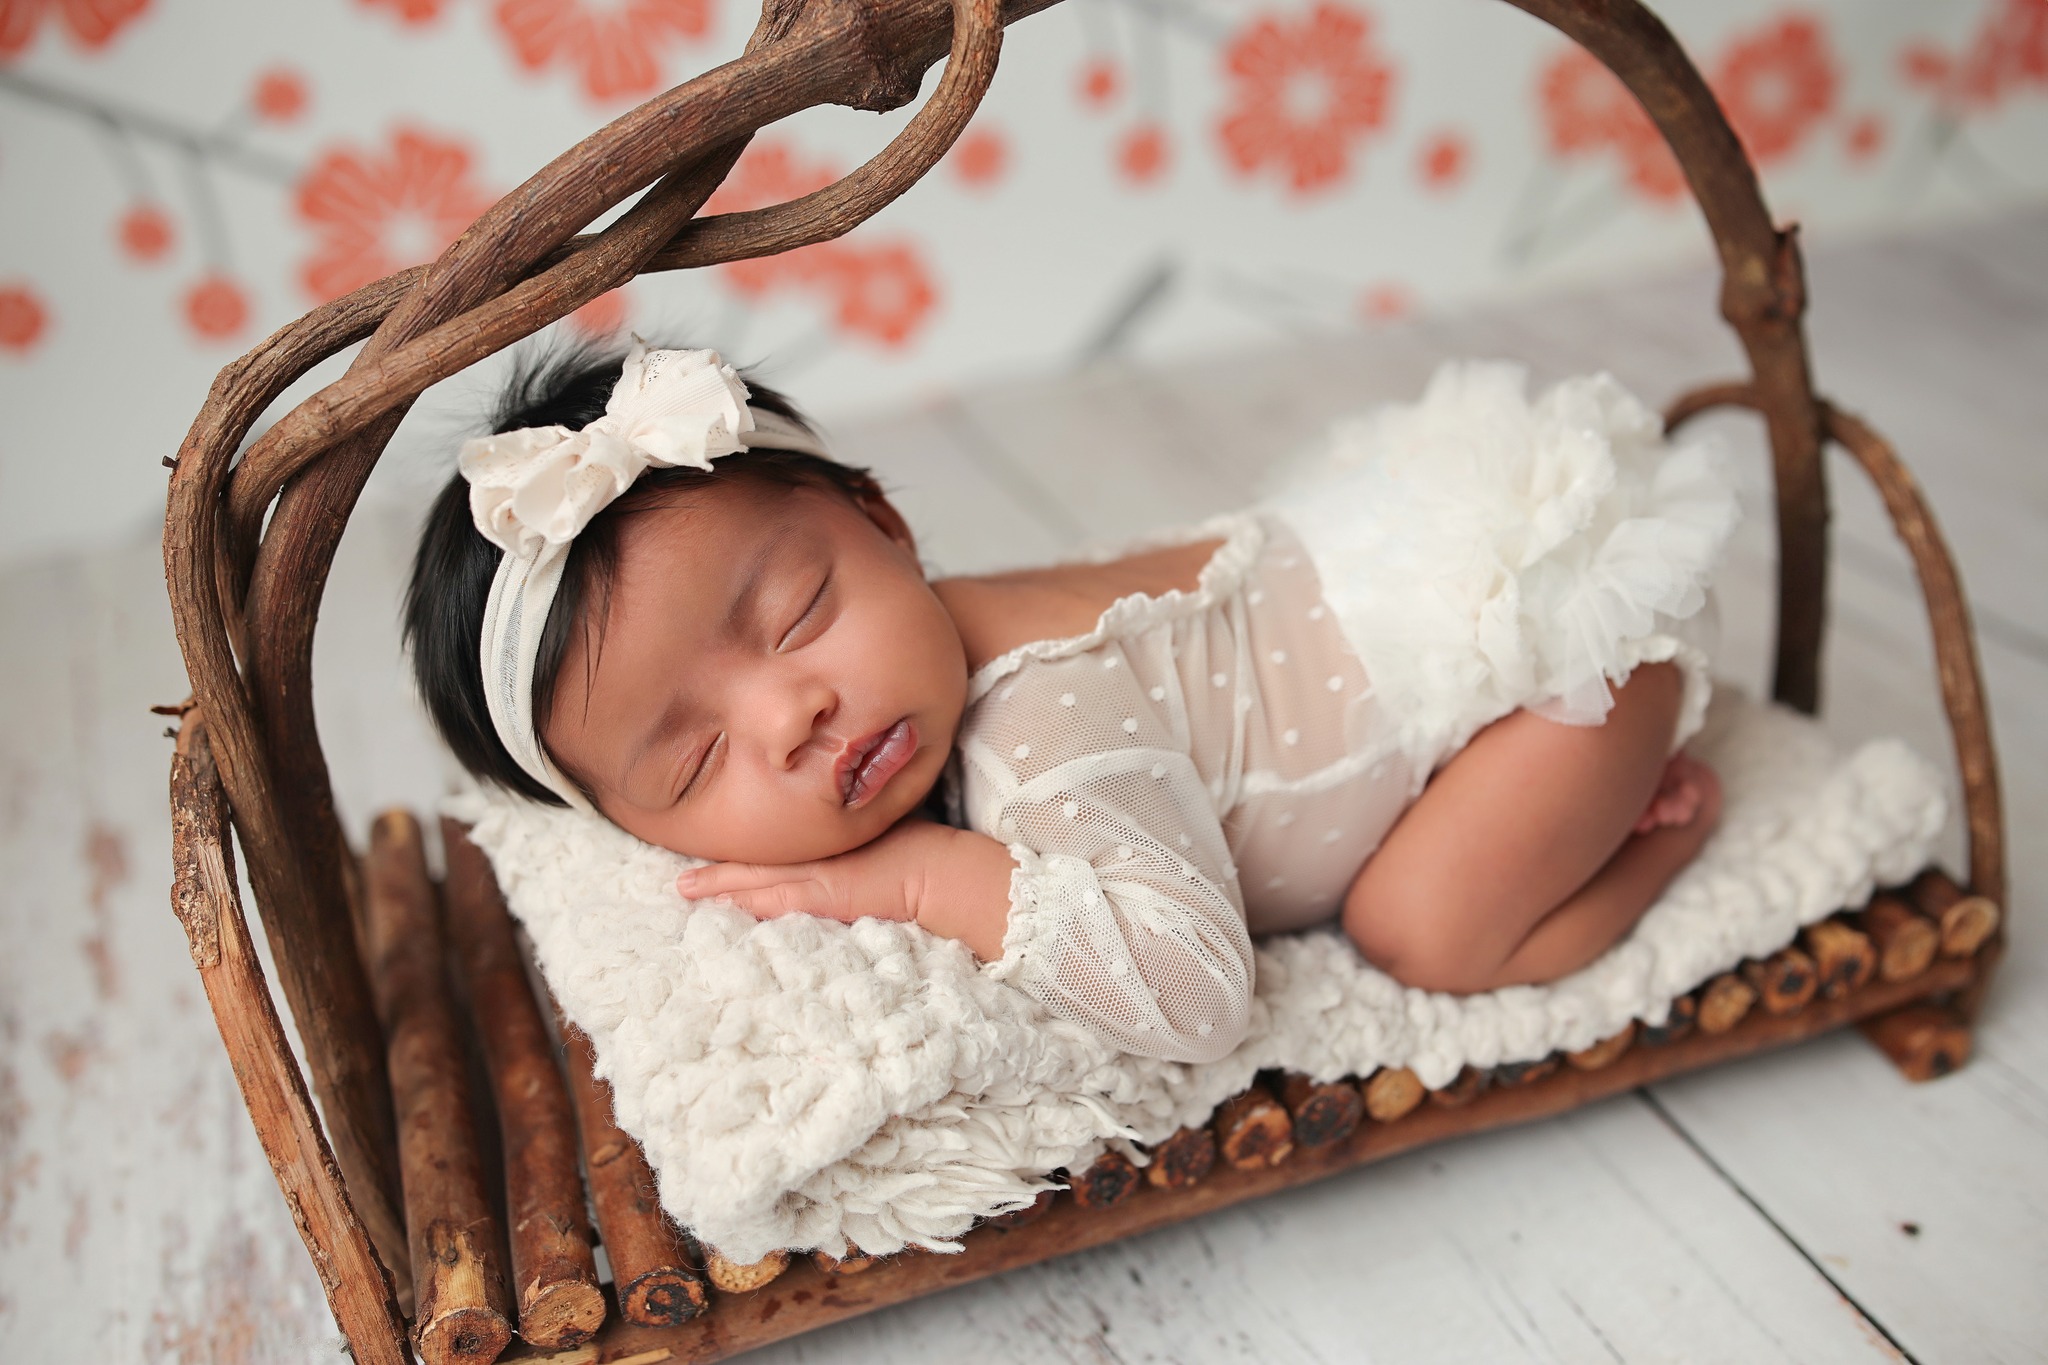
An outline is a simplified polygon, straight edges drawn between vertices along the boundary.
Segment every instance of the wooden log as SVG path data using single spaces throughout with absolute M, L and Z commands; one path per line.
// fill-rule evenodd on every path
M 1137 1167 L 1121 1153 L 1112 1150 L 1103 1152 L 1083 1171 L 1072 1179 L 1071 1186 L 1076 1202 L 1086 1208 L 1107 1209 L 1124 1201 L 1139 1189 L 1140 1179 Z
M 859 1274 L 876 1266 L 883 1258 L 865 1253 L 849 1245 L 847 1257 L 835 1257 L 821 1250 L 814 1250 L 811 1254 L 812 1261 L 823 1273 L 836 1276 L 847 1276 Z
M 1031 1204 L 1009 1212 L 988 1217 L 982 1221 L 982 1225 L 1004 1231 L 1019 1229 L 1043 1217 L 1053 1206 L 1057 1191 L 1049 1189 L 1040 1192 Z
M 1288 1073 L 1282 1077 L 1279 1097 L 1290 1116 L 1295 1141 L 1305 1149 L 1316 1149 L 1344 1140 L 1354 1132 L 1365 1113 L 1365 1101 L 1357 1086 L 1345 1081 L 1317 1082 L 1300 1073 Z
M 1388 1068 L 1383 1067 L 1372 1073 L 1361 1085 L 1365 1111 L 1374 1122 L 1389 1123 L 1398 1120 L 1420 1105 L 1428 1092 L 1414 1072 L 1406 1067 Z
M 1565 1062 L 1579 1071 L 1596 1071 L 1611 1065 L 1625 1053 L 1635 1040 L 1638 1026 L 1632 1019 L 1619 1031 L 1583 1049 L 1565 1054 Z
M 1491 1069 L 1491 1081 L 1494 1086 L 1506 1088 L 1531 1084 L 1555 1073 L 1560 1065 L 1559 1057 L 1554 1053 L 1540 1059 L 1499 1064 Z
M 1294 1143 L 1291 1120 L 1286 1109 L 1262 1083 L 1255 1081 L 1245 1091 L 1220 1104 L 1212 1120 L 1220 1154 L 1225 1162 L 1240 1171 L 1280 1165 L 1292 1152 Z
M 587 1036 L 562 1022 L 563 1055 L 599 1233 L 607 1252 L 621 1314 L 629 1322 L 647 1326 L 678 1325 L 705 1311 L 710 1302 L 705 1273 L 690 1242 L 662 1212 L 652 1173 L 638 1144 L 614 1124 L 610 1087 L 594 1074 L 594 1055 Z
M 1736 1027 L 1748 1014 L 1757 1001 L 1757 990 L 1739 973 L 1725 973 L 1712 979 L 1701 991 L 1698 998 L 1697 1019 L 1700 1030 L 1711 1035 L 1725 1034 Z
M 1939 930 L 1934 921 L 1922 915 L 1904 898 L 1892 893 L 1879 893 L 1853 921 L 1871 940 L 1877 952 L 1877 975 L 1880 980 L 1891 982 L 1905 980 L 1918 975 L 1931 965 L 1940 946 Z
M 1742 968 L 1745 979 L 1757 990 L 1759 1002 L 1768 1013 L 1783 1015 L 1796 1011 L 1812 1000 L 1818 989 L 1818 974 L 1812 958 L 1796 947 L 1787 947 L 1764 959 L 1745 962 Z
M 1972 1052 L 1971 1028 L 1954 1010 L 1942 1005 L 1921 1003 L 1873 1017 L 1860 1024 L 1863 1031 L 1908 1079 L 1921 1083 L 1944 1076 L 1966 1064 Z
M 2000 907 L 1988 897 L 1966 892 L 1941 870 L 1931 867 L 1917 877 L 1909 889 L 1908 896 L 1921 912 L 1934 920 L 1938 927 L 1941 955 L 1948 957 L 1972 956 L 1996 931 L 2001 919 Z
M 1839 918 L 1831 918 L 1808 926 L 1801 936 L 1804 948 L 1815 964 L 1819 993 L 1825 998 L 1832 999 L 1867 984 L 1876 973 L 1877 953 L 1874 943 L 1867 935 Z
M 606 1307 L 597 1276 L 578 1155 L 574 1113 L 544 1019 L 527 978 L 512 923 L 488 862 L 457 821 L 441 820 L 447 869 L 445 897 L 450 937 L 465 974 L 471 1006 L 496 1103 L 502 1141 L 511 1266 L 521 1338 L 538 1345 L 568 1348 L 590 1339 L 603 1324 Z
M 721 1292 L 733 1294 L 750 1293 L 774 1281 L 788 1268 L 790 1257 L 788 1250 L 778 1250 L 757 1261 L 749 1263 L 735 1262 L 714 1250 L 706 1250 L 705 1268 L 711 1284 Z
M 1151 1162 L 1145 1171 L 1147 1181 L 1155 1187 L 1172 1190 L 1185 1189 L 1197 1184 L 1213 1170 L 1217 1155 L 1216 1136 L 1206 1127 L 1184 1127 L 1151 1149 Z
M 1643 1025 L 1638 1032 L 1639 1041 L 1646 1046 L 1661 1046 L 1676 1042 L 1690 1035 L 1698 1024 L 1699 1002 L 1696 996 L 1688 994 L 1676 998 L 1670 1004 L 1665 1022 L 1657 1025 Z
M 419 825 L 409 813 L 390 810 L 373 825 L 367 872 L 366 923 L 373 990 L 387 1038 L 387 1060 L 398 1126 L 401 1179 L 415 1290 L 414 1343 L 426 1365 L 486 1365 L 510 1343 L 512 1303 L 505 1279 L 502 1237 L 486 1187 L 460 1026 L 447 986 L 442 925 L 435 890 L 427 874 Z
M 1486 1070 L 1466 1065 L 1447 1085 L 1428 1092 L 1429 1101 L 1434 1105 L 1449 1108 L 1461 1107 L 1472 1102 L 1489 1086 L 1491 1077 Z

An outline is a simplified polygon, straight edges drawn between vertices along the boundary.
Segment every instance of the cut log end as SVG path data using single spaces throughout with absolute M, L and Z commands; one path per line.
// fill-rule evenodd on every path
M 1646 1046 L 1661 1046 L 1676 1042 L 1690 1035 L 1698 1024 L 1699 1002 L 1696 996 L 1689 994 L 1674 999 L 1670 1004 L 1665 1021 L 1656 1025 L 1645 1024 L 1638 1030 L 1639 1042 Z
M 1117 1151 L 1105 1151 L 1072 1181 L 1071 1185 L 1076 1203 L 1088 1209 L 1107 1209 L 1121 1203 L 1137 1190 L 1140 1180 L 1138 1169 L 1130 1160 Z
M 529 1286 L 520 1293 L 519 1335 L 528 1342 L 548 1348 L 565 1348 L 579 1345 L 591 1339 L 603 1325 L 606 1312 L 605 1300 L 599 1287 L 578 1276 Z
M 624 1287 L 620 1293 L 621 1315 L 628 1322 L 642 1326 L 658 1327 L 679 1325 L 699 1315 L 709 1306 L 709 1294 L 704 1278 L 679 1268 L 665 1267 L 645 1273 Z
M 1150 1165 L 1145 1170 L 1146 1180 L 1155 1187 L 1172 1190 L 1189 1188 L 1197 1184 L 1210 1173 L 1217 1158 L 1216 1137 L 1205 1127 L 1180 1129 L 1152 1149 Z
M 1558 1070 L 1560 1061 L 1557 1055 L 1553 1054 L 1540 1059 L 1499 1064 L 1491 1069 L 1491 1084 L 1505 1088 L 1532 1084 L 1549 1076 Z
M 835 1276 L 848 1276 L 862 1273 L 875 1267 L 883 1258 L 849 1247 L 849 1254 L 844 1257 L 836 1257 L 820 1250 L 811 1252 L 811 1259 L 821 1272 Z
M 1314 1149 L 1341 1142 L 1354 1132 L 1365 1113 L 1365 1102 L 1356 1086 L 1346 1081 L 1318 1082 L 1301 1073 L 1290 1073 L 1283 1077 L 1279 1098 L 1290 1115 L 1294 1140 L 1305 1149 Z
M 1973 956 L 1997 931 L 2001 918 L 2000 908 L 1987 897 L 1967 892 L 1939 869 L 1930 869 L 1917 877 L 1908 892 L 1913 903 L 1937 925 L 1940 956 L 1955 958 Z
M 1292 1152 L 1294 1143 L 1291 1120 L 1284 1106 L 1263 1085 L 1256 1082 L 1244 1092 L 1225 1101 L 1216 1112 L 1213 1124 L 1221 1157 L 1236 1169 L 1253 1170 L 1280 1165 Z
M 983 1225 L 1006 1231 L 1023 1227 L 1045 1216 L 1052 1208 L 1057 1192 L 1049 1189 L 1040 1192 L 1031 1204 L 1009 1212 L 995 1215 L 985 1219 Z
M 465 1307 L 453 1309 L 432 1319 L 419 1327 L 415 1343 L 424 1365 L 486 1365 L 495 1360 L 510 1344 L 513 1329 L 504 1316 L 488 1308 Z
M 781 1275 L 789 1264 L 790 1256 L 788 1250 L 778 1250 L 757 1261 L 749 1263 L 738 1263 L 715 1251 L 706 1251 L 705 1268 L 711 1284 L 721 1292 L 735 1294 L 752 1292 L 770 1283 Z
M 1419 1106 L 1427 1092 L 1417 1075 L 1408 1067 L 1378 1069 L 1364 1084 L 1364 1103 L 1366 1111 L 1375 1122 L 1390 1123 L 1403 1117 Z
M 1877 976 L 1886 983 L 1907 980 L 1925 971 L 1932 965 L 1940 945 L 1939 930 L 1933 921 L 1919 913 L 1905 898 L 1889 893 L 1881 893 L 1873 897 L 1868 907 L 1854 921 L 1871 940 L 1877 952 Z
M 1744 976 L 1757 992 L 1758 1002 L 1771 1015 L 1784 1015 L 1796 1012 L 1812 1000 L 1818 989 L 1818 972 L 1813 959 L 1798 947 L 1786 947 L 1765 959 L 1746 962 L 1742 969 Z
M 1968 1025 L 1950 1009 L 1939 1005 L 1921 1004 L 1897 1010 L 1862 1022 L 1861 1029 L 1909 1080 L 1921 1082 L 1937 1079 L 1962 1067 L 1972 1053 L 1972 1034 Z
M 1618 1061 L 1635 1041 L 1637 1030 L 1636 1022 L 1630 1021 L 1622 1030 L 1583 1049 L 1566 1054 L 1566 1062 L 1576 1070 L 1585 1071 L 1600 1070 Z
M 1710 1035 L 1724 1034 L 1735 1028 L 1746 1017 L 1757 1001 L 1758 992 L 1742 975 L 1726 973 L 1713 979 L 1700 992 L 1697 1008 L 1698 1028 Z
M 1834 999 L 1866 985 L 1876 974 L 1878 953 L 1869 936 L 1842 920 L 1832 918 L 1809 926 L 1801 936 L 1805 949 L 1815 965 L 1819 993 L 1823 998 Z
M 1429 1102 L 1438 1106 L 1454 1108 L 1469 1104 L 1483 1092 L 1491 1081 L 1487 1071 L 1466 1065 L 1447 1085 L 1428 1092 Z

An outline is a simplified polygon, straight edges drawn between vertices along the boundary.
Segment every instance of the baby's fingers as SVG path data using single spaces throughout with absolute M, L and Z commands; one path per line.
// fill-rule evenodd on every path
M 682 872 L 677 879 L 677 891 L 687 899 L 703 899 L 738 891 L 756 889 L 807 877 L 810 871 L 805 864 L 771 865 L 734 862 L 708 864 Z
M 833 917 L 837 917 L 830 897 L 819 883 L 808 881 L 792 881 L 766 887 L 735 890 L 719 894 L 719 900 L 733 905 L 758 919 L 770 919 L 797 913 Z

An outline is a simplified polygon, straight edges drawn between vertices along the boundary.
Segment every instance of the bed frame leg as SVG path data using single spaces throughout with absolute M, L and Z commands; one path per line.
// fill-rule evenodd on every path
M 1945 1004 L 1918 1003 L 1867 1019 L 1858 1026 L 1908 1080 L 1922 1082 L 1937 1079 L 1961 1068 L 1970 1058 L 1974 1034 L 1960 1013 Z

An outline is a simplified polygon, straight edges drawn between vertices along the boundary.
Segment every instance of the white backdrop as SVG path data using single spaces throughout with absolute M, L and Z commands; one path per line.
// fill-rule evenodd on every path
M 1183 355 L 1392 322 L 1426 311 L 1701 256 L 1706 235 L 1635 107 L 1555 34 L 1497 0 L 1073 0 L 1011 29 L 995 89 L 960 147 L 924 185 L 844 241 L 770 262 L 639 281 L 574 321 L 585 332 L 622 327 L 727 350 L 829 420 L 996 374 L 1070 366 L 1113 355 Z M 159 515 L 163 469 L 217 366 L 311 304 L 433 253 L 482 207 L 609 116 L 737 52 L 754 12 L 736 0 L 0 0 L 0 561 L 111 538 Z M 1667 0 L 1659 7 L 1694 53 L 1764 171 L 1775 211 L 1825 235 L 1990 211 L 2048 190 L 2048 0 Z M 822 110 L 758 140 L 721 202 L 746 207 L 810 190 L 875 150 L 904 118 Z M 481 412 L 483 375 L 451 380 L 408 423 L 384 485 L 403 494 L 445 474 L 453 440 Z

